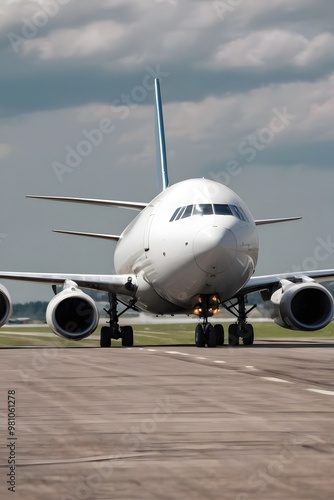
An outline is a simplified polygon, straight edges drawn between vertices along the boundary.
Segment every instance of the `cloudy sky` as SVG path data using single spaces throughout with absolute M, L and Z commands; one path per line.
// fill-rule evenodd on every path
M 27 200 L 25 194 L 37 194 L 149 201 L 156 195 L 154 117 L 152 84 L 154 76 L 160 76 L 163 95 L 170 182 L 174 183 L 192 177 L 207 177 L 227 184 L 243 198 L 256 218 L 303 215 L 301 222 L 259 228 L 261 248 L 257 274 L 334 267 L 333 137 L 334 133 L 334 2 L 330 0 L 273 0 L 267 4 L 260 0 L 191 1 L 187 0 L 0 0 L 0 211 L 0 269 L 6 271 L 113 273 L 113 243 L 51 233 L 51 229 L 119 233 L 134 215 L 131 211 Z M 49 287 L 5 282 L 15 302 L 52 297 Z

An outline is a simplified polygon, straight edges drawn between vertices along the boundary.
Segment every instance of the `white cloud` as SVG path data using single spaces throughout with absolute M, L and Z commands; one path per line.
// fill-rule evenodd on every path
M 182 60 L 188 51 L 190 55 L 189 60 L 197 57 L 197 53 L 206 52 L 207 45 L 215 44 L 215 40 L 208 37 L 204 41 L 200 38 L 203 31 L 215 29 L 216 33 L 220 31 L 220 24 L 211 2 L 177 3 L 173 6 L 157 3 L 153 0 L 132 0 L 123 2 L 113 1 L 109 2 L 100 0 L 106 19 L 93 22 L 90 18 L 98 12 L 98 5 L 71 0 L 68 4 L 59 7 L 57 14 L 44 14 L 43 6 L 30 1 L 20 9 L 14 5 L 7 9 L 7 17 L 3 27 L 4 33 L 14 21 L 16 25 L 9 40 L 17 53 L 17 46 L 24 55 L 34 55 L 43 60 L 81 59 L 109 55 L 105 62 L 115 62 L 124 67 L 144 65 L 151 61 L 173 61 Z M 115 7 L 128 9 L 127 15 L 113 15 Z M 82 13 L 80 25 L 77 22 L 77 17 L 73 14 L 78 7 Z M 196 44 L 200 49 L 192 52 Z M 37 15 L 42 12 L 42 19 Z M 20 41 L 16 44 L 16 36 Z
M 324 33 L 313 38 L 309 39 L 299 33 L 276 29 L 272 30 L 259 31 L 250 33 L 243 37 L 221 45 L 208 62 L 203 65 L 216 69 L 230 67 L 278 67 L 295 64 L 302 66 L 308 65 L 316 62 L 323 58 L 331 58 L 334 47 L 334 36 L 328 33 Z
M 47 38 L 37 38 L 24 41 L 24 52 L 28 54 L 34 51 L 38 53 L 40 58 L 44 60 L 57 59 L 66 59 L 70 58 L 91 56 L 95 54 L 108 51 L 111 56 L 115 53 L 120 46 L 124 35 L 124 29 L 118 24 L 111 20 L 93 23 L 79 29 L 62 29 L 51 32 Z
M 325 59 L 332 60 L 334 51 L 334 36 L 329 33 L 323 33 L 316 36 L 305 45 L 302 51 L 301 51 L 293 58 L 297 65 L 306 66 L 311 64 Z

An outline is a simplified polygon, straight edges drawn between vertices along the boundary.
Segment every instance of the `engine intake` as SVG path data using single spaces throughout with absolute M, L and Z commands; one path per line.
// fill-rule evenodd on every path
M 281 280 L 281 288 L 274 293 L 271 298 L 271 302 L 274 308 L 272 317 L 277 324 L 288 329 L 304 331 L 313 331 L 321 329 L 328 325 L 333 320 L 334 310 L 334 302 L 331 293 L 319 283 L 307 281 L 303 283 L 295 284 L 287 280 Z
M 6 324 L 9 319 L 10 319 L 12 312 L 12 303 L 10 295 L 8 291 L 4 286 L 0 284 L 0 327 L 1 327 Z
M 99 316 L 96 304 L 92 298 L 80 290 L 74 282 L 66 280 L 63 291 L 56 295 L 50 302 L 47 307 L 46 316 L 47 323 L 55 334 L 67 339 L 74 340 L 81 340 L 92 334 L 98 326 Z

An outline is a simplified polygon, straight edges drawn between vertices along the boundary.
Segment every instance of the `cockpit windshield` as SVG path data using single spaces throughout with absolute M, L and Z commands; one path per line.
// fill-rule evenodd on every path
M 248 222 L 248 219 L 242 208 L 235 205 L 221 204 L 195 204 L 179 207 L 177 208 L 170 219 L 169 223 L 170 222 L 189 217 L 199 215 L 199 216 L 212 215 L 214 214 L 219 215 L 235 216 L 240 220 L 244 222 Z

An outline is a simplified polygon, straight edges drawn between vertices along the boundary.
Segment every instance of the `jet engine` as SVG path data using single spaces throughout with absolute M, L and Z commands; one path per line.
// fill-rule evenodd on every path
M 64 285 L 64 289 L 53 298 L 48 305 L 46 313 L 46 319 L 49 326 L 55 334 L 64 338 L 71 340 L 80 340 L 87 337 L 92 334 L 98 325 L 99 315 L 96 304 L 92 298 L 80 290 L 75 282 L 67 280 Z
M 334 314 L 334 302 L 331 293 L 323 286 L 308 278 L 304 278 L 301 283 L 294 283 L 286 279 L 281 280 L 281 287 L 272 294 L 271 302 L 274 307 L 272 317 L 276 323 L 282 327 L 289 329 L 303 331 L 312 331 L 322 329 L 332 321 Z
M 12 303 L 11 298 L 8 291 L 4 286 L 0 284 L 0 327 L 7 323 L 12 313 Z

